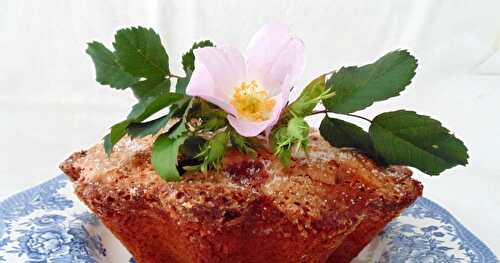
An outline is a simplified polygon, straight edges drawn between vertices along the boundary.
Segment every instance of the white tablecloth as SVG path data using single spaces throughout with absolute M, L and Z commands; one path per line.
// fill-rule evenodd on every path
M 243 49 L 253 33 L 266 22 L 275 20 L 287 23 L 306 43 L 307 67 L 299 86 L 303 86 L 316 75 L 344 65 L 356 65 L 370 62 L 389 51 L 398 48 L 408 48 L 419 60 L 418 73 L 411 86 L 399 97 L 375 105 L 361 113 L 370 118 L 383 111 L 405 108 L 430 115 L 440 120 L 466 142 L 471 156 L 469 166 L 449 170 L 439 177 L 432 177 L 416 172 L 417 176 L 425 185 L 424 195 L 444 206 L 490 246 L 493 251 L 500 255 L 500 196 L 498 192 L 500 187 L 500 120 L 499 115 L 500 105 L 500 1 L 467 1 L 463 0 L 429 1 L 235 1 L 75 1 L 59 0 L 43 1 L 1 0 L 0 8 L 0 199 L 59 174 L 58 163 L 74 151 L 95 144 L 106 132 L 106 128 L 125 117 L 134 100 L 130 93 L 117 91 L 100 86 L 95 82 L 93 65 L 85 53 L 86 41 L 99 40 L 110 46 L 115 29 L 131 25 L 151 26 L 160 32 L 169 53 L 173 71 L 180 73 L 179 57 L 195 40 L 208 39 Z M 317 124 L 318 120 L 312 118 L 311 123 Z

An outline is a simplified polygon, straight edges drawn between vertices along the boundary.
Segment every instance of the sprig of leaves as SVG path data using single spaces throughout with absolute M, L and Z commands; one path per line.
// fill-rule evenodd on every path
M 405 165 L 411 166 L 431 175 L 437 175 L 449 168 L 459 165 L 466 165 L 468 157 L 467 149 L 463 143 L 453 135 L 436 120 L 424 115 L 420 115 L 412 111 L 399 110 L 380 114 L 371 121 L 363 117 L 361 118 L 370 121 L 369 133 L 351 123 L 338 119 L 325 116 L 320 126 L 320 134 L 332 145 L 338 147 L 352 147 L 364 152 L 373 159 L 384 165 L 390 164 Z M 327 82 L 326 86 L 332 89 L 336 95 L 323 100 L 325 112 L 358 116 L 350 113 L 363 109 L 376 102 L 396 96 L 410 83 L 417 66 L 416 59 L 405 50 L 398 50 L 389 53 L 373 63 L 360 67 L 346 67 L 333 74 Z
M 274 128 L 271 134 L 271 145 L 275 153 L 286 166 L 289 162 L 293 147 L 307 149 L 306 126 L 302 124 L 304 117 L 315 114 L 322 113 L 326 114 L 320 125 L 320 133 L 332 146 L 356 148 L 366 154 L 381 165 L 397 164 L 411 166 L 431 175 L 436 175 L 449 168 L 459 165 L 466 165 L 468 157 L 467 149 L 462 142 L 453 135 L 437 121 L 427 116 L 404 110 L 383 113 L 371 120 L 351 113 L 361 110 L 377 102 L 399 95 L 411 81 L 414 76 L 417 65 L 416 59 L 405 50 L 397 50 L 387 54 L 373 63 L 359 67 L 354 66 L 345 67 L 333 72 L 327 80 L 325 75 L 321 75 L 306 86 L 299 98 L 287 107 L 278 126 Z M 336 114 L 347 115 L 361 118 L 370 122 L 369 133 L 356 125 L 340 119 L 328 116 L 328 114 Z M 324 106 L 326 110 L 313 111 L 320 101 Z M 288 121 L 286 127 L 283 121 Z
M 214 168 L 218 168 L 220 163 L 223 158 L 229 142 L 230 137 L 229 132 L 226 131 L 218 133 L 207 141 L 202 148 L 200 153 L 195 157 L 203 160 L 199 167 L 203 173 L 207 173 L 208 169 L 212 167 Z
M 286 126 L 282 126 L 274 129 L 272 133 L 270 138 L 271 146 L 275 155 L 280 159 L 285 166 L 289 165 L 292 154 L 292 150 L 295 149 L 294 151 L 307 150 L 308 144 L 309 126 L 305 120 L 301 117 L 293 117 L 288 121 Z
M 396 50 L 385 55 L 373 63 L 359 67 L 355 66 L 345 67 L 342 68 L 331 76 L 327 83 L 327 87 L 331 88 L 337 95 L 323 100 L 323 103 L 328 110 L 337 113 L 350 113 L 361 110 L 373 104 L 374 102 L 384 100 L 399 95 L 411 81 L 415 73 L 417 65 L 417 60 L 405 50 Z
M 449 168 L 459 165 L 467 165 L 467 147 L 438 122 L 427 116 L 404 110 L 382 113 L 371 120 L 352 114 L 377 102 L 399 95 L 411 82 L 417 66 L 417 60 L 405 50 L 396 50 L 367 65 L 346 67 L 332 73 L 322 74 L 307 85 L 298 98 L 287 106 L 269 136 L 269 143 L 273 151 L 284 165 L 289 165 L 293 151 L 307 151 L 310 127 L 304 119 L 308 116 L 320 113 L 326 114 L 320 126 L 320 134 L 332 145 L 338 147 L 351 147 L 363 152 L 382 165 L 398 164 L 412 166 L 432 175 L 436 175 Z M 179 181 L 182 170 L 199 170 L 205 173 L 212 168 L 218 169 L 228 146 L 234 147 L 243 153 L 255 156 L 260 141 L 255 138 L 243 137 L 230 127 L 227 118 L 227 113 L 218 107 L 200 99 L 185 95 L 185 91 L 195 67 L 194 49 L 213 46 L 212 42 L 206 40 L 195 43 L 181 58 L 185 76 L 178 76 L 170 72 L 169 57 L 157 33 L 152 30 L 141 27 L 133 27 L 120 30 L 116 33 L 112 51 L 99 42 L 88 43 L 87 52 L 94 62 L 97 82 L 121 90 L 129 88 L 139 100 L 125 119 L 111 127 L 109 134 L 104 137 L 104 149 L 109 155 L 117 142 L 127 134 L 134 138 L 163 133 L 156 138 L 152 148 L 152 164 L 161 177 L 168 181 Z M 370 122 L 368 133 L 358 126 L 327 114 L 347 115 L 359 117 Z M 169 109 L 166 114 L 155 116 L 163 109 Z M 172 80 L 175 81 L 175 92 L 171 92 Z M 321 103 L 325 109 L 313 111 Z M 168 123 L 174 124 L 166 129 Z
M 126 119 L 112 126 L 109 134 L 104 137 L 104 146 L 106 153 L 110 154 L 115 144 L 128 134 L 133 138 L 157 134 L 170 122 L 177 120 L 175 124 L 156 138 L 152 148 L 152 165 L 165 180 L 180 180 L 179 173 L 176 167 L 178 154 L 193 153 L 184 151 L 193 146 L 193 142 L 201 142 L 197 138 L 201 138 L 188 128 L 190 116 L 200 115 L 200 109 L 193 109 L 194 100 L 184 94 L 195 64 L 194 50 L 201 47 L 214 46 L 211 41 L 205 40 L 194 44 L 189 51 L 182 56 L 182 63 L 186 75 L 182 77 L 172 74 L 169 68 L 169 57 L 158 34 L 154 30 L 141 27 L 123 28 L 117 31 L 113 45 L 114 51 L 107 48 L 100 42 L 92 42 L 88 44 L 87 52 L 94 63 L 96 74 L 96 79 L 99 83 L 118 89 L 125 89 L 130 88 L 139 100 L 132 108 Z M 204 116 L 202 128 L 197 130 L 201 132 L 213 132 L 226 126 L 225 115 L 219 114 L 217 109 L 213 109 L 211 117 Z M 222 151 L 213 150 L 219 148 L 221 140 L 216 140 L 203 149 L 208 153 L 204 162 L 205 167 L 215 166 L 221 157 L 216 155 Z M 251 149 L 244 141 L 233 135 L 231 139 L 246 151 L 251 153 Z M 169 109 L 168 113 L 152 119 L 155 114 L 164 109 Z M 175 93 L 170 91 L 172 79 L 176 79 Z M 190 143 L 183 148 L 185 142 Z M 222 138 L 217 135 L 213 138 Z
M 286 112 L 289 112 L 292 116 L 296 116 L 305 117 L 311 114 L 316 106 L 322 101 L 332 98 L 337 94 L 332 88 L 326 88 L 326 82 L 325 84 L 326 75 L 321 75 L 306 86 L 298 98 L 288 107 Z

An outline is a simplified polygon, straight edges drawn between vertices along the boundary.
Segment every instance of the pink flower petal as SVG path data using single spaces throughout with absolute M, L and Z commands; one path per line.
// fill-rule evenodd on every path
M 227 47 L 208 47 L 194 50 L 195 58 L 195 72 L 196 70 L 196 64 L 203 64 L 212 77 L 214 82 L 215 94 L 223 96 L 232 96 L 233 88 L 246 78 L 246 65 L 243 57 L 239 51 L 233 48 Z
M 257 79 L 267 88 L 275 94 L 282 85 L 285 77 L 288 75 L 291 79 L 293 83 L 303 71 L 304 65 L 304 45 L 302 41 L 291 34 L 287 26 L 276 23 L 272 23 L 266 25 L 254 35 L 249 44 L 247 51 L 247 68 L 249 77 Z
M 227 47 L 208 47 L 194 50 L 195 58 L 195 68 L 190 81 L 186 89 L 186 94 L 193 96 L 198 96 L 220 107 L 227 112 L 231 114 L 235 114 L 235 110 L 229 103 L 234 87 L 244 80 L 246 75 L 246 66 L 243 58 L 240 52 L 235 49 Z
M 305 64 L 304 51 L 304 46 L 301 40 L 297 39 L 292 39 L 288 44 L 286 48 L 282 50 L 282 51 L 277 59 L 266 76 L 266 82 L 275 83 L 281 83 L 281 90 L 286 89 L 290 90 L 290 88 L 295 82 L 302 73 L 304 69 Z M 288 82 L 288 85 L 282 85 Z M 289 78 L 286 82 L 285 78 Z
M 280 89 L 281 89 L 282 92 L 278 95 L 281 97 L 281 100 L 277 100 L 276 109 L 279 112 L 277 117 L 273 118 L 275 119 L 268 125 L 272 128 L 279 120 L 281 113 L 285 107 L 286 107 L 289 100 L 291 81 L 291 80 L 290 76 L 286 76 Z
M 272 122 L 269 120 L 258 122 L 247 121 L 239 118 L 237 118 L 231 115 L 228 115 L 228 120 L 231 126 L 241 135 L 245 137 L 252 137 L 256 136 L 266 129 L 269 125 Z
M 255 34 L 248 47 L 248 56 L 246 63 L 241 55 L 237 50 L 227 47 L 209 47 L 195 50 L 195 69 L 185 93 L 192 96 L 198 96 L 224 109 L 228 113 L 228 120 L 231 126 L 242 136 L 253 137 L 276 124 L 287 102 L 292 84 L 302 72 L 304 65 L 304 45 L 300 39 L 293 37 L 286 26 L 279 24 L 268 24 Z M 255 80 L 266 89 L 276 102 L 269 119 L 264 121 L 250 121 L 240 118 L 230 103 L 236 86 L 245 81 L 249 82 Z
M 229 104 L 229 100 L 224 96 L 215 93 L 215 82 L 204 64 L 195 62 L 195 69 L 192 75 L 189 83 L 186 89 L 186 94 L 192 96 L 197 96 L 218 106 L 227 112 L 231 114 L 235 114 L 235 110 L 232 105 Z

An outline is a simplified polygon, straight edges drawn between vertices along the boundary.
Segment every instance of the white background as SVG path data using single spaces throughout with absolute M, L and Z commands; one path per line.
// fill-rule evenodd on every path
M 372 61 L 389 51 L 398 48 L 408 48 L 419 60 L 419 66 L 415 80 L 400 97 L 376 104 L 360 114 L 371 117 L 383 111 L 405 108 L 430 115 L 440 120 L 466 142 L 471 156 L 469 166 L 450 169 L 437 178 L 415 173 L 425 186 L 424 195 L 445 207 L 492 248 L 496 254 L 500 254 L 500 117 L 500 1 L 466 1 L 462 0 L 438 1 L 330 1 L 101 1 L 49 0 L 43 1 L 1 0 L 0 5 L 0 199 L 59 174 L 58 164 L 72 152 L 89 146 L 99 141 L 109 126 L 125 117 L 135 99 L 128 91 L 122 92 L 98 85 L 94 80 L 94 69 L 90 58 L 85 54 L 86 42 L 93 40 L 101 41 L 110 46 L 114 32 L 119 28 L 132 25 L 152 26 L 160 33 L 170 55 L 171 68 L 180 75 L 179 56 L 188 49 L 193 41 L 209 38 L 216 42 L 244 49 L 249 38 L 263 24 L 270 21 L 280 21 L 288 24 L 306 43 L 307 66 L 301 82 L 296 86 L 301 87 L 318 74 L 346 65 L 358 65 Z

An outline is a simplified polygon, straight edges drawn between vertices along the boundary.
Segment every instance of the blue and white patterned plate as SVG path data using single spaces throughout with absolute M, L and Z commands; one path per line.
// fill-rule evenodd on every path
M 71 183 L 62 175 L 33 188 L 15 195 L 0 203 L 0 262 L 28 262 L 32 263 L 51 262 L 57 263 L 70 262 L 134 262 L 129 253 L 82 203 L 74 196 Z M 389 224 L 381 234 L 371 242 L 354 262 L 376 262 L 380 263 L 391 262 L 482 262 L 495 263 L 499 262 L 489 249 L 445 210 L 428 199 L 421 198 L 398 218 Z

